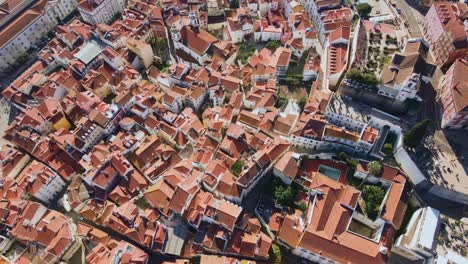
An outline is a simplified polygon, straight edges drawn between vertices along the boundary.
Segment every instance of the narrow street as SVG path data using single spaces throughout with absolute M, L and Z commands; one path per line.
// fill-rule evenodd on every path
M 423 37 L 423 35 L 419 26 L 418 20 L 419 20 L 424 16 L 421 14 L 410 5 L 409 5 L 407 1 L 403 0 L 394 0 L 394 4 L 395 3 L 397 8 L 401 9 L 401 13 L 400 15 L 402 19 L 407 27 L 411 38 L 418 38 Z

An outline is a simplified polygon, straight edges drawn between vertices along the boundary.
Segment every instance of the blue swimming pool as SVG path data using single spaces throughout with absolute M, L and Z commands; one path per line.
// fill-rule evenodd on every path
M 340 177 L 341 172 L 340 171 L 340 170 L 333 168 L 330 167 L 325 165 L 319 165 L 318 169 L 318 173 L 319 172 L 336 181 L 338 181 Z

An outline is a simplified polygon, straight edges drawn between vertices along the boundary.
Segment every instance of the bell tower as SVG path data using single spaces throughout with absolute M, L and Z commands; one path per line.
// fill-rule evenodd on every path
M 195 12 L 190 12 L 189 14 L 190 24 L 192 28 L 193 31 L 197 33 L 199 32 L 199 27 L 198 18 Z
M 171 27 L 170 32 L 171 30 L 171 36 L 173 40 L 174 41 L 176 42 L 180 42 L 181 38 L 181 36 L 180 32 L 175 24 L 172 24 Z

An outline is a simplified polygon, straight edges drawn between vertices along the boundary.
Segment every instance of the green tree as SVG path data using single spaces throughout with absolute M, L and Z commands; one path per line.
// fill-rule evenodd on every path
M 347 162 L 347 164 L 349 168 L 352 171 L 353 175 L 356 169 L 357 169 L 358 161 L 355 159 L 348 159 Z
M 275 264 L 281 264 L 282 262 L 282 254 L 281 249 L 277 244 L 273 243 L 271 246 L 269 254 L 269 262 Z
M 346 178 L 348 182 L 349 183 L 354 186 L 359 186 L 360 182 L 357 182 L 355 177 L 354 176 L 355 173 L 357 168 L 358 162 L 356 159 L 347 159 L 346 161 L 348 168 L 346 172 Z
M 418 123 L 409 130 L 404 134 L 404 144 L 408 147 L 413 148 L 419 145 L 424 137 L 426 133 L 428 127 L 431 121 L 427 119 Z
M 346 76 L 349 79 L 351 79 L 361 83 L 373 86 L 375 86 L 379 84 L 379 80 L 377 78 L 374 74 L 367 74 L 355 69 L 350 69 L 352 70 L 349 70 Z
M 278 203 L 283 206 L 289 206 L 293 205 L 294 200 L 295 196 L 295 192 L 293 188 L 290 186 L 284 187 L 281 185 L 277 185 L 274 192 L 274 196 Z
M 265 46 L 267 48 L 273 51 L 280 47 L 281 45 L 281 43 L 280 42 L 276 40 L 272 40 L 272 41 L 267 42 Z
M 239 8 L 239 0 L 231 0 L 229 3 L 231 9 L 235 9 Z
M 296 205 L 299 210 L 303 211 L 303 212 L 307 210 L 307 204 L 303 201 L 300 202 L 296 204 Z
M 165 39 L 161 38 L 153 38 L 151 41 L 152 46 L 153 46 L 157 49 L 163 49 L 167 47 L 167 43 Z
M 299 107 L 301 112 L 303 111 L 307 101 L 307 98 L 303 96 L 304 97 L 302 97 L 298 100 L 297 104 Z
M 241 160 L 236 160 L 231 167 L 231 169 L 233 173 L 235 176 L 239 176 L 242 171 L 243 164 Z
M 373 161 L 369 163 L 368 164 L 368 173 L 375 175 L 377 175 L 381 172 L 382 168 L 382 165 L 377 161 Z
M 383 188 L 379 186 L 367 185 L 363 188 L 362 194 L 365 204 L 367 216 L 372 219 L 376 219 L 377 216 L 381 205 L 385 195 L 385 192 Z
M 349 157 L 348 156 L 345 152 L 340 152 L 337 157 L 338 157 L 339 160 L 347 162 L 345 161 L 347 161 Z
M 372 10 L 372 6 L 367 3 L 361 3 L 356 6 L 356 8 L 360 16 L 364 18 L 367 18 L 369 14 L 370 14 Z
M 283 97 L 278 97 L 278 98 L 275 104 L 275 107 L 279 109 L 286 105 L 288 103 L 288 99 Z

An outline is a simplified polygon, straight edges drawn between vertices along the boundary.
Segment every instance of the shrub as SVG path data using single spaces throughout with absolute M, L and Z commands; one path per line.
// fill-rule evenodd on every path
M 355 181 L 354 175 L 357 168 L 358 162 L 357 160 L 353 159 L 347 159 L 346 161 L 348 168 L 346 172 L 346 177 L 349 182 L 351 182 Z M 354 182 L 356 183 L 356 184 L 352 186 L 357 186 L 357 182 Z
M 390 154 L 392 154 L 393 150 L 393 144 L 389 143 L 385 143 L 387 144 L 384 144 L 383 148 L 383 152 L 389 155 Z
M 353 171 L 353 175 L 357 167 L 358 163 L 359 162 L 355 159 L 348 159 L 347 162 L 348 167 Z
M 239 50 L 244 50 L 246 47 L 245 43 L 240 43 L 239 45 L 238 43 Z

